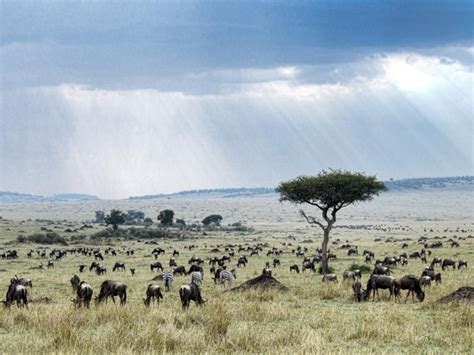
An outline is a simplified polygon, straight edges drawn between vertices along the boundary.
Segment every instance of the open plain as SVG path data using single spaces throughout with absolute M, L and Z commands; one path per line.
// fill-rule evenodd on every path
M 299 206 L 278 202 L 278 195 L 227 198 L 216 196 L 167 199 L 67 202 L 9 203 L 0 204 L 0 253 L 16 249 L 20 257 L 14 260 L 0 259 L 0 285 L 5 293 L 13 275 L 32 279 L 33 287 L 28 289 L 29 309 L 13 306 L 0 309 L 0 353 L 70 353 L 110 353 L 161 352 L 188 353 L 208 352 L 321 353 L 473 353 L 473 304 L 456 302 L 441 304 L 436 301 L 464 286 L 472 286 L 474 258 L 473 190 L 470 186 L 384 193 L 373 201 L 349 207 L 342 212 L 331 234 L 330 249 L 338 258 L 329 262 L 339 282 L 322 282 L 320 273 L 309 272 L 291 273 L 289 266 L 304 261 L 293 252 L 299 245 L 308 257 L 314 257 L 322 239 L 320 230 L 309 226 L 298 213 Z M 422 303 L 410 299 L 405 303 L 405 290 L 400 300 L 388 300 L 388 291 L 380 290 L 380 299 L 356 302 L 351 286 L 352 281 L 343 281 L 342 272 L 354 265 L 365 265 L 362 250 L 373 250 L 376 260 L 422 250 L 419 237 L 426 237 L 428 245 L 441 240 L 443 248 L 429 248 L 428 263 L 435 257 L 467 260 L 467 269 L 444 270 L 438 265 L 434 268 L 442 273 L 442 282 L 425 288 L 426 297 Z M 182 310 L 178 292 L 181 285 L 190 282 L 190 276 L 175 276 L 170 293 L 163 290 L 164 300 L 145 308 L 143 301 L 148 284 L 163 282 L 150 280 L 161 272 L 150 270 L 150 264 L 160 260 L 166 271 L 173 251 L 178 249 L 177 264 L 189 268 L 188 260 L 193 256 L 204 259 L 204 277 L 201 294 L 206 302 L 201 308 L 192 304 L 188 310 Z M 105 279 L 121 281 L 127 285 L 128 297 L 126 305 L 92 303 L 90 309 L 74 307 L 71 300 L 76 297 L 69 280 L 74 274 L 91 284 L 95 297 Z M 114 209 L 142 211 L 156 222 L 151 226 L 120 226 L 121 238 L 89 238 L 107 227 L 92 222 L 96 210 L 108 211 Z M 189 226 L 195 223 L 195 228 L 170 228 L 163 238 L 124 238 L 128 229 L 157 230 L 156 217 L 159 211 L 167 208 L 172 209 Z M 272 276 L 287 287 L 287 291 L 258 289 L 233 293 L 227 290 L 261 274 L 266 262 L 277 257 L 282 265 L 271 268 Z M 95 257 L 70 253 L 58 260 L 49 257 L 50 251 L 79 248 L 88 247 L 103 251 L 110 247 L 117 252 L 117 256 L 105 255 L 101 263 L 107 267 L 107 274 L 100 276 L 88 269 Z M 209 270 L 209 259 L 229 254 L 231 248 L 236 252 L 228 264 L 228 269 L 236 268 L 237 277 L 229 287 L 215 284 Z M 19 242 L 18 236 L 54 232 L 65 238 L 67 245 L 49 245 Z M 426 265 L 418 259 L 408 258 L 408 264 L 391 267 L 392 275 L 398 277 L 409 274 L 420 276 Z M 211 213 L 219 213 L 224 217 L 220 227 L 204 228 L 197 223 Z M 357 246 L 359 254 L 348 256 L 342 244 Z M 247 255 L 249 262 L 246 267 L 236 267 L 239 255 Z M 113 272 L 112 267 L 117 260 L 124 262 L 127 270 Z M 248 247 L 263 245 L 259 255 L 249 256 Z M 151 251 L 158 246 L 166 250 L 156 260 Z M 273 247 L 283 252 L 280 256 L 266 255 Z M 369 272 L 362 272 L 362 284 L 365 289 Z M 36 251 L 47 251 L 48 258 L 41 258 Z M 80 264 L 88 265 L 83 273 L 77 271 Z M 451 247 L 450 239 L 459 242 L 459 247 Z M 54 262 L 54 267 L 46 268 L 49 259 Z M 31 259 L 26 256 L 30 250 L 34 251 Z M 317 212 L 305 207 L 308 214 Z M 134 256 L 125 253 L 134 250 Z M 129 268 L 135 268 L 133 277 Z

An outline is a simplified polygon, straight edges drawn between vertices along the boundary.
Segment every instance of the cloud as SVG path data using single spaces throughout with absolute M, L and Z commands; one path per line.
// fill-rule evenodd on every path
M 310 174 L 329 167 L 366 171 L 384 178 L 415 176 L 473 174 L 472 137 L 472 70 L 452 58 L 451 66 L 440 63 L 441 56 L 428 56 L 414 52 L 397 52 L 367 57 L 358 62 L 333 67 L 327 76 L 327 67 L 295 65 L 289 67 L 230 69 L 192 74 L 198 84 L 211 82 L 205 90 L 178 90 L 142 89 L 112 90 L 72 84 L 66 84 L 10 90 L 3 98 L 0 126 L 2 133 L 0 161 L 0 189 L 44 193 L 79 191 L 109 197 L 116 197 L 199 188 L 266 185 L 271 187 L 283 179 L 302 174 Z M 180 87 L 189 87 L 185 81 Z

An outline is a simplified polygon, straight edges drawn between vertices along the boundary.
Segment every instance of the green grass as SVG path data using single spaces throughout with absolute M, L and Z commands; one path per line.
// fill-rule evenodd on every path
M 182 311 L 178 295 L 179 285 L 189 282 L 189 277 L 177 277 L 170 293 L 165 293 L 162 304 L 145 308 L 142 301 L 149 281 L 156 274 L 149 271 L 149 264 L 155 261 L 149 254 L 155 246 L 136 241 L 114 242 L 115 249 L 123 253 L 115 257 L 107 257 L 103 263 L 109 268 L 107 276 L 98 276 L 88 270 L 79 275 L 91 284 L 96 296 L 103 279 L 119 280 L 127 284 L 129 292 L 127 306 L 109 304 L 77 310 L 69 300 L 75 296 L 68 281 L 81 263 L 89 265 L 93 258 L 70 254 L 56 264 L 54 269 L 30 270 L 41 262 L 46 266 L 47 260 L 27 259 L 25 254 L 30 248 L 45 247 L 49 250 L 55 246 L 40 246 L 14 242 L 21 229 L 27 235 L 38 232 L 43 224 L 32 222 L 21 223 L 3 220 L 0 224 L 2 249 L 14 248 L 20 251 L 21 259 L 12 261 L 0 260 L 0 285 L 5 292 L 10 278 L 14 275 L 31 278 L 34 285 L 29 298 L 48 297 L 55 301 L 54 305 L 31 303 L 29 309 L 0 309 L 0 353 L 72 353 L 124 353 L 147 352 L 199 353 L 203 352 L 326 353 L 473 353 L 473 306 L 453 304 L 439 305 L 436 300 L 462 286 L 473 284 L 474 239 L 462 240 L 460 249 L 447 247 L 433 251 L 433 255 L 468 260 L 468 270 L 442 272 L 443 284 L 429 287 L 424 303 L 388 302 L 386 292 L 381 290 L 381 301 L 356 303 L 352 298 L 351 282 L 342 282 L 342 272 L 354 264 L 363 264 L 363 255 L 347 257 L 347 251 L 332 247 L 339 259 L 331 264 L 340 280 L 337 284 L 321 282 L 321 275 L 308 272 L 297 274 L 289 273 L 289 265 L 302 262 L 290 252 L 298 243 L 313 251 L 320 241 L 313 228 L 297 234 L 296 241 L 287 239 L 287 227 L 268 229 L 249 234 L 210 232 L 207 236 L 193 235 L 186 241 L 167 240 L 159 245 L 170 251 L 180 249 L 178 264 L 187 265 L 187 260 L 194 255 L 205 258 L 224 254 L 209 252 L 215 245 L 227 243 L 239 244 L 265 242 L 283 249 L 284 253 L 280 258 L 282 266 L 272 270 L 275 277 L 290 289 L 286 292 L 268 291 L 251 291 L 239 293 L 224 292 L 223 288 L 215 285 L 206 272 L 202 296 L 208 301 L 201 309 L 192 304 L 188 311 Z M 362 250 L 366 248 L 374 251 L 377 258 L 401 253 L 400 243 L 373 242 L 375 236 L 395 236 L 397 240 L 412 238 L 407 252 L 420 249 L 412 230 L 391 232 L 341 229 L 335 231 L 333 238 L 348 239 Z M 266 250 L 259 256 L 250 258 L 249 267 L 237 269 L 236 285 L 258 275 L 267 261 Z M 421 273 L 422 265 L 419 260 L 410 260 L 408 267 L 394 267 L 395 276 Z M 128 271 L 112 273 L 114 261 L 124 261 Z M 135 248 L 135 256 L 129 258 L 122 252 L 128 248 Z M 66 226 L 48 225 L 61 235 Z M 167 254 L 157 259 L 167 265 L 171 254 Z M 83 232 L 90 235 L 103 228 L 97 226 Z M 422 230 L 426 223 L 413 223 L 413 229 Z M 199 247 L 191 251 L 184 247 L 195 243 Z M 128 270 L 131 266 L 138 270 L 134 278 Z M 368 274 L 363 274 L 364 288 Z M 301 244 L 310 238 L 313 242 Z M 440 234 L 433 232 L 430 238 Z M 238 261 L 234 257 L 231 266 Z

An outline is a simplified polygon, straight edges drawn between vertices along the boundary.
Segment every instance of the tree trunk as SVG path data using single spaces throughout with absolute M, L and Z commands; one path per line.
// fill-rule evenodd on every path
M 324 233 L 322 245 L 322 266 L 323 274 L 327 274 L 328 272 L 328 252 L 327 254 L 328 247 L 329 235 L 330 231 L 330 227 L 326 227 L 328 228 L 324 229 Z

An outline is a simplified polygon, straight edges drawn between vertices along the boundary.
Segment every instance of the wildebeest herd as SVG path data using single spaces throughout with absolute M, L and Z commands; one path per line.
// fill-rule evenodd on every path
M 221 253 L 221 256 L 202 258 L 193 255 L 188 261 L 188 267 L 178 264 L 176 259 L 181 253 L 174 249 L 168 263 L 169 269 L 165 270 L 162 263 L 156 260 L 161 255 L 166 253 L 165 249 L 157 247 L 150 253 L 156 261 L 149 265 L 151 271 L 159 270 L 160 274 L 152 279 L 153 281 L 162 280 L 166 293 L 172 289 L 174 275 L 189 275 L 190 282 L 182 285 L 178 292 L 183 310 L 188 308 L 192 300 L 199 306 L 204 303 L 201 289 L 204 279 L 204 265 L 209 264 L 209 272 L 215 284 L 220 284 L 227 288 L 237 277 L 236 269 L 231 267 L 232 263 L 238 268 L 244 268 L 251 262 L 252 256 L 263 255 L 272 259 L 265 262 L 262 274 L 272 277 L 272 269 L 283 267 L 280 258 L 283 254 L 291 254 L 301 262 L 289 264 L 289 272 L 299 274 L 308 270 L 316 274 L 317 269 L 316 265 L 321 262 L 321 249 L 316 249 L 313 256 L 308 256 L 310 252 L 307 248 L 298 246 L 294 249 L 291 243 L 283 243 L 285 251 L 267 243 L 257 243 L 253 245 L 213 245 L 210 253 Z M 382 259 L 375 259 L 375 252 L 365 249 L 362 254 L 365 264 L 374 264 L 363 288 L 363 273 L 360 269 L 346 270 L 342 273 L 343 282 L 351 281 L 354 299 L 359 301 L 379 298 L 379 289 L 388 290 L 390 298 L 399 299 L 402 291 L 407 291 L 405 303 L 411 293 L 413 302 L 416 295 L 418 302 L 424 302 L 426 288 L 433 282 L 441 284 L 441 272 L 434 269 L 439 265 L 443 271 L 467 268 L 466 260 L 457 261 L 447 258 L 432 257 L 430 248 L 441 248 L 440 242 L 429 245 L 421 237 L 418 243 L 423 245 L 420 251 L 414 251 L 409 254 L 403 252 L 398 255 L 388 256 Z M 85 247 L 79 247 L 71 249 L 53 249 L 49 254 L 48 268 L 54 268 L 53 260 L 60 260 L 69 254 L 78 254 L 94 258 L 89 266 L 82 264 L 78 265 L 78 271 L 81 276 L 88 270 L 99 275 L 107 275 L 107 267 L 99 262 L 104 260 L 104 256 L 117 256 L 118 252 L 110 247 L 104 250 Z M 31 279 L 20 278 L 15 275 L 10 281 L 4 303 L 6 307 L 15 303 L 19 306 L 28 306 L 28 288 L 34 287 Z M 110 298 L 114 304 L 117 296 L 121 304 L 127 303 L 127 285 L 120 281 L 106 280 L 101 283 L 99 293 L 94 300 L 98 306 Z M 69 280 L 76 296 L 72 301 L 75 306 L 89 308 L 95 292 L 90 284 L 76 274 Z M 420 276 L 408 275 L 398 278 L 391 276 L 394 267 L 406 266 L 409 259 L 420 259 L 423 266 Z M 144 304 L 148 306 L 163 299 L 162 287 L 156 283 L 151 283 L 146 286 Z M 357 245 L 344 244 L 338 249 L 347 249 L 347 256 L 359 256 Z M 337 274 L 332 273 L 322 275 L 321 282 L 338 282 Z M 5 259 L 16 259 L 20 257 L 16 250 L 10 250 L 0 256 Z M 125 262 L 119 261 L 112 266 L 112 272 L 126 271 Z M 134 250 L 127 249 L 123 254 L 128 257 L 134 256 Z M 328 259 L 337 259 L 335 251 L 328 251 Z M 43 250 L 36 251 L 38 258 L 48 257 Z M 31 250 L 25 255 L 32 259 L 35 251 Z M 136 268 L 130 268 L 131 275 L 135 275 Z M 190 245 L 186 247 L 191 251 L 197 246 Z M 427 256 L 431 258 L 431 264 L 426 264 Z M 400 248 L 405 249 L 409 244 L 403 243 Z M 336 247 L 340 241 L 336 240 L 332 243 Z M 37 268 L 42 269 L 42 264 Z

